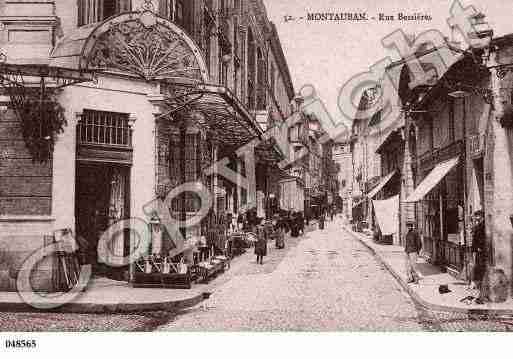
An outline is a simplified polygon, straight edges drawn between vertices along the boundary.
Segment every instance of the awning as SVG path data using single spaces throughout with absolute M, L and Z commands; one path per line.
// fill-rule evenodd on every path
M 403 136 L 401 135 L 401 131 L 404 130 L 405 121 L 403 116 L 401 116 L 400 120 L 396 121 L 395 126 L 391 128 L 388 132 L 384 137 L 384 139 L 374 152 L 380 154 L 391 145 L 394 143 L 403 144 L 404 142 Z
M 460 157 L 458 156 L 444 162 L 438 164 L 428 175 L 406 199 L 405 202 L 408 203 L 417 202 L 423 199 L 423 197 L 433 189 L 458 163 Z
M 262 138 L 262 132 L 255 119 L 238 99 L 226 87 L 203 84 L 182 86 L 178 90 L 176 85 L 170 84 L 169 93 L 164 94 L 164 101 L 170 111 L 162 117 L 168 115 L 173 118 L 177 118 L 191 122 L 205 128 L 213 134 L 215 140 L 229 147 L 238 148 L 256 138 Z
M 399 225 L 399 194 L 386 200 L 379 201 L 375 200 L 372 201 L 374 208 L 375 214 L 379 227 L 381 231 L 382 235 L 390 235 L 398 233 Z
M 373 188 L 367 195 L 367 197 L 371 199 L 378 194 L 378 192 L 382 190 L 383 188 L 391 179 L 391 178 L 398 172 L 394 171 L 393 172 L 384 177 L 378 184 L 378 185 Z
M 88 82 L 93 80 L 93 74 L 89 71 L 84 71 L 42 64 L 30 64 L 4 63 L 0 63 L 0 85 L 4 90 L 11 91 L 8 89 L 32 87 L 40 87 L 56 89 L 83 82 Z

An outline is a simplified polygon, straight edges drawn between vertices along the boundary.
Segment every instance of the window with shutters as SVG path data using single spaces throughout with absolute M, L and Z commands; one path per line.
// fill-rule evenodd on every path
M 124 12 L 128 12 L 132 10 L 132 0 L 78 0 L 78 26 L 81 26 L 102 21 L 113 16 Z
M 267 106 L 266 96 L 267 72 L 267 64 L 265 60 L 261 49 L 257 49 L 257 64 L 258 68 L 257 73 L 257 92 L 256 97 L 257 95 L 256 102 L 257 100 L 256 109 L 259 110 L 265 110 Z
M 271 64 L 270 69 L 270 91 L 273 96 L 274 96 L 275 92 L 275 83 L 276 71 L 274 65 L 275 64 Z
M 248 36 L 247 47 L 248 45 L 247 53 L 248 57 L 247 61 L 248 73 L 247 78 L 248 86 L 247 84 L 248 98 L 248 109 L 255 109 L 256 91 L 255 85 L 256 77 L 256 54 L 255 41 L 251 30 L 250 28 L 248 32 Z

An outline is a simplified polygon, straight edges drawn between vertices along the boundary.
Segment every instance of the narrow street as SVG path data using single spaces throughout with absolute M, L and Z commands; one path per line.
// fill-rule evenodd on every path
M 301 238 L 288 238 L 285 250 L 277 250 L 270 242 L 268 254 L 263 265 L 257 265 L 252 249 L 247 254 L 235 259 L 230 270 L 213 281 L 211 297 L 197 306 L 178 313 L 160 312 L 124 314 L 4 313 L 0 313 L 0 328 L 4 331 L 164 331 L 509 331 L 513 322 L 504 318 L 469 318 L 469 315 L 428 311 L 417 306 L 393 277 L 360 242 L 342 230 L 339 222 L 328 222 L 326 231 L 314 229 Z
M 158 329 L 162 330 L 226 330 L 231 331 L 244 330 L 271 331 L 275 330 L 298 331 L 323 331 L 344 330 L 387 331 L 391 330 L 412 331 L 425 329 L 419 322 L 419 315 L 413 303 L 392 276 L 375 260 L 370 252 L 358 242 L 341 230 L 337 223 L 329 222 L 325 231 L 312 231 L 295 243 L 288 243 L 289 247 L 285 256 L 276 257 L 277 250 L 273 248 L 261 267 L 253 259 L 232 275 L 232 279 L 218 288 L 209 300 L 181 314 L 171 322 Z

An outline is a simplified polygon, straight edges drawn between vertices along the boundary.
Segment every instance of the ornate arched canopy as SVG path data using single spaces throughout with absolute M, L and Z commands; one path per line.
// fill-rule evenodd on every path
M 82 70 L 124 74 L 138 77 L 146 80 L 183 79 L 193 80 L 204 83 L 208 81 L 208 70 L 199 49 L 191 38 L 178 26 L 150 11 L 125 13 L 109 19 L 101 23 L 82 27 L 59 42 L 52 53 L 52 62 L 60 66 Z

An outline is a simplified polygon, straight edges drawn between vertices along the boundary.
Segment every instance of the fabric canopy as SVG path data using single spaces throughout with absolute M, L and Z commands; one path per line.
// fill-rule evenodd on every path
M 391 179 L 396 173 L 396 171 L 393 171 L 382 179 L 375 188 L 370 191 L 367 195 L 367 197 L 371 199 L 378 194 L 378 193 Z
M 441 163 L 437 165 L 410 195 L 406 198 L 405 202 L 407 203 L 418 202 L 438 184 L 450 171 L 452 169 L 457 165 L 459 160 L 459 156 L 456 157 Z
M 399 212 L 399 194 L 386 200 L 374 200 L 372 201 L 374 208 L 375 214 L 379 227 L 381 231 L 382 235 L 392 235 L 398 232 L 399 224 L 399 220 L 398 216 Z

